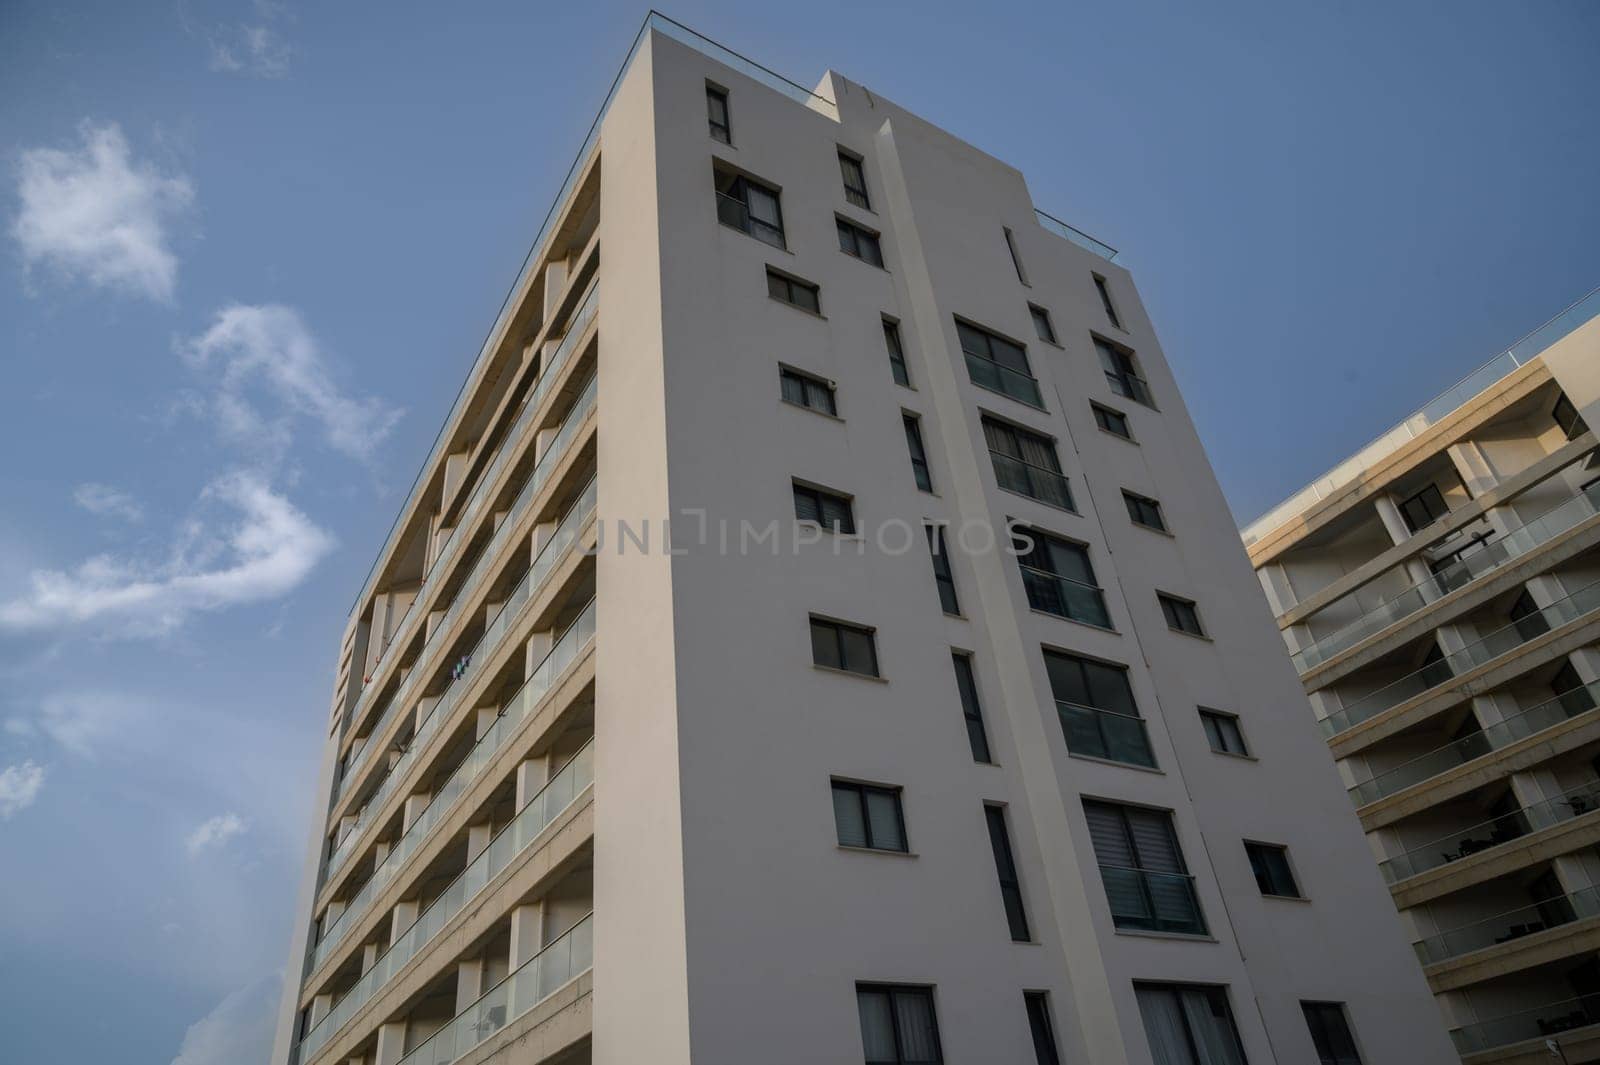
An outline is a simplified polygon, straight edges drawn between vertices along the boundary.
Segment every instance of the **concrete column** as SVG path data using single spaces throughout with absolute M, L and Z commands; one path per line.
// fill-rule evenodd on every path
M 333 998 L 332 993 L 324 993 L 314 997 L 311 1004 L 310 1026 L 315 1027 L 331 1010 Z
M 529 676 L 543 661 L 554 644 L 556 635 L 554 628 L 532 633 L 526 643 L 525 660 L 525 676 Z
M 492 822 L 486 821 L 482 823 L 469 826 L 468 830 L 467 851 L 467 863 L 473 862 L 488 847 L 493 835 L 493 827 Z
M 530 539 L 531 553 L 530 557 L 536 560 L 552 538 L 557 525 L 555 521 L 541 522 L 533 528 Z
M 335 845 L 341 844 L 347 838 L 349 834 L 356 826 L 359 817 L 355 814 L 349 814 L 341 817 Z
M 447 455 L 444 462 L 444 479 L 442 495 L 443 502 L 447 502 L 453 498 L 465 473 L 470 455 L 469 449 Z
M 391 943 L 410 927 L 416 920 L 420 913 L 420 904 L 418 900 L 410 900 L 397 903 L 391 912 L 391 930 L 390 937 Z
M 537 757 L 520 762 L 515 772 L 515 787 L 516 791 L 515 808 L 519 811 L 542 789 L 548 779 L 548 757 Z
M 1394 544 L 1403 543 L 1414 535 L 1406 524 L 1393 497 L 1385 493 L 1375 497 L 1373 501 L 1374 508 Z M 1406 560 L 1403 565 L 1409 584 L 1423 585 L 1427 596 L 1430 600 L 1438 595 L 1431 582 L 1431 572 L 1421 559 L 1413 557 Z
M 414 711 L 414 729 L 420 728 L 423 723 L 428 719 L 441 696 L 426 696 L 420 699 Z
M 481 707 L 476 710 L 475 738 L 481 740 L 493 725 L 500 715 L 500 708 L 493 706 L 488 707 Z
M 347 902 L 342 900 L 335 900 L 330 902 L 325 912 L 324 921 L 324 927 L 330 927 L 340 918 L 347 908 Z
M 542 319 L 548 321 L 552 317 L 568 284 L 569 272 L 567 260 L 550 261 L 546 268 L 543 293 L 544 302 Z
M 1559 577 L 1549 572 L 1530 577 L 1525 586 L 1537 606 L 1543 609 L 1565 598 L 1570 594 Z M 1552 623 L 1551 628 L 1558 626 Z
M 484 960 L 480 957 L 475 959 L 465 960 L 458 963 L 455 1013 L 459 1014 L 480 997 L 484 989 Z
M 421 793 L 409 796 L 404 803 L 402 833 L 408 831 L 418 817 L 426 808 L 431 800 L 431 793 Z
M 405 1020 L 383 1024 L 377 1030 L 377 1045 L 374 1057 L 374 1065 L 396 1065 L 404 1057 L 407 1025 Z
M 1462 483 L 1474 498 L 1495 487 L 1499 482 L 1499 478 L 1480 447 L 1473 441 L 1464 441 L 1449 447 L 1446 451 Z
M 1569 654 L 1568 659 L 1581 681 L 1585 684 L 1591 684 L 1600 679 L 1600 648 L 1585 647 L 1575 650 Z
M 362 953 L 361 972 L 364 974 L 369 971 L 374 966 L 379 955 L 379 949 L 377 943 L 369 943 L 364 945 Z
M 385 841 L 375 844 L 375 864 L 380 865 L 387 859 L 391 852 L 392 847 L 392 843 L 388 841 Z
M 538 431 L 535 436 L 534 446 L 535 462 L 542 462 L 554 438 L 560 429 L 559 425 L 547 427 Z
M 539 902 L 516 907 L 512 912 L 509 957 L 509 971 L 514 971 L 538 953 L 542 946 L 542 906 Z

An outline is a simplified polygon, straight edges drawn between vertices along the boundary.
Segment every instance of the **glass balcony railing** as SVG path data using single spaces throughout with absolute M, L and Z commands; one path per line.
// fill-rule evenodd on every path
M 1534 550 L 1600 512 L 1600 483 L 1590 485 L 1585 491 L 1499 539 L 1487 542 L 1463 555 L 1425 580 L 1408 588 L 1372 608 L 1344 626 L 1291 656 L 1297 670 L 1303 673 L 1378 632 L 1406 618 L 1431 603 L 1500 568 L 1504 564 Z
M 1600 994 L 1591 994 L 1561 1001 L 1453 1029 L 1450 1034 L 1458 1053 L 1465 1055 L 1528 1040 L 1542 1039 L 1564 1032 L 1600 1023 Z
M 402 1065 L 449 1065 L 552 995 L 571 980 L 593 967 L 593 912 L 548 945 L 416 1048 L 400 1059 Z
M 1186 874 L 1157 872 L 1133 868 L 1101 865 L 1100 869 L 1111 908 L 1115 928 L 1198 935 L 1207 935 L 1207 927 L 1201 911 L 1192 876 Z
M 1107 629 L 1111 627 L 1102 589 L 1054 573 L 1019 564 L 1026 593 L 1032 609 Z
M 1584 919 L 1600 916 L 1600 887 L 1591 886 L 1567 895 L 1557 896 L 1477 922 L 1428 937 L 1413 944 L 1421 964 L 1428 965 L 1507 942 Z
M 439 639 L 489 574 L 494 560 L 531 502 L 547 483 L 585 419 L 595 406 L 597 378 L 591 376 L 579 399 L 569 411 L 560 428 L 520 490 L 506 517 L 478 555 L 473 570 L 464 581 L 444 619 L 434 630 L 434 636 Z M 427 672 L 421 666 L 435 647 L 430 639 L 415 667 L 383 711 L 363 747 L 350 757 L 338 786 L 336 799 L 342 799 L 352 780 L 356 779 L 375 747 L 375 743 L 391 725 L 396 715 L 410 709 Z M 444 702 L 451 690 L 459 690 L 461 677 L 456 677 L 440 701 Z
M 1074 506 L 1067 478 L 1058 471 L 1031 464 L 1011 456 L 991 451 L 990 453 L 997 482 L 1001 488 L 1026 496 L 1065 510 L 1073 510 Z
M 1600 789 L 1590 786 L 1504 814 L 1427 843 L 1379 863 L 1387 884 L 1393 884 L 1412 876 L 1488 850 L 1568 820 L 1600 809 Z
M 457 520 L 455 528 L 459 532 L 476 516 L 506 464 L 519 449 L 515 445 L 523 437 L 532 419 L 598 310 L 598 281 L 594 279 L 570 321 L 562 340 L 542 370 L 539 380 L 524 398 L 514 423 L 502 438 L 497 455 L 481 476 Z M 375 680 L 386 666 L 394 649 L 407 644 L 412 622 L 421 615 L 419 610 L 429 583 L 436 574 L 443 574 L 464 537 L 450 535 L 440 546 L 439 553 L 423 578 L 422 585 L 385 646 L 372 673 Z M 367 711 L 366 699 L 361 698 L 350 715 L 350 725 L 358 724 Z M 369 684 L 363 691 L 363 697 L 378 690 Z M 392 699 L 382 713 L 386 715 L 397 700 Z M 347 769 L 344 780 L 350 776 Z
M 1596 581 L 1567 597 L 1539 610 L 1519 618 L 1481 639 L 1435 661 L 1338 710 L 1318 722 L 1324 736 L 1331 737 L 1448 681 L 1455 676 L 1483 665 L 1554 628 L 1570 623 L 1600 607 L 1600 581 Z
M 971 381 L 981 388 L 1009 396 L 1036 408 L 1044 409 L 1038 382 L 1034 377 L 969 351 L 964 353 Z
M 783 230 L 780 226 L 754 216 L 745 202 L 732 196 L 717 191 L 716 200 L 718 220 L 725 225 L 738 230 L 778 249 L 785 249 L 786 245 Z
M 592 738 L 516 815 L 416 919 L 333 1006 L 332 1010 L 301 1039 L 297 1059 L 303 1061 L 327 1043 L 386 983 L 424 948 L 437 933 L 522 852 L 593 782 L 593 743 Z
M 1461 738 L 1400 765 L 1349 790 L 1358 807 L 1393 794 L 1565 721 L 1600 704 L 1600 681 L 1570 690 L 1552 699 Z
M 1114 261 L 1118 250 L 1041 210 L 1036 209 L 1035 214 L 1040 225 L 1047 230 L 1109 261 Z
M 1105 375 L 1109 386 L 1114 393 L 1149 407 L 1154 407 L 1153 397 L 1147 383 L 1142 378 L 1130 373 L 1107 371 Z
M 1056 704 L 1070 753 L 1152 768 L 1156 763 L 1150 748 L 1146 723 L 1139 717 L 1064 701 L 1057 699 Z

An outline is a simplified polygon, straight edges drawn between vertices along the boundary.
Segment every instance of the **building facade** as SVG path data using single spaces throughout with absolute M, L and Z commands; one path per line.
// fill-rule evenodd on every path
M 1100 1065 L 1451 1061 L 1445 1030 L 1321 743 L 1132 279 L 1105 246 L 1036 211 L 1020 173 L 834 73 L 806 91 L 654 15 L 650 17 L 357 603 L 339 652 L 319 808 L 274 1063 L 535 1063 L 1095 1062 Z
M 1600 664 L 1600 465 L 1592 426 L 1600 420 L 1600 296 L 1594 292 L 1244 531 L 1247 547 L 1368 840 L 1464 1062 L 1600 1062 Z

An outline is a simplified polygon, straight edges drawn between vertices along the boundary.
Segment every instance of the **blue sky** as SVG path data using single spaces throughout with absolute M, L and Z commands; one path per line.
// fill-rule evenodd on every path
M 0 519 L 0 955 L 8 1057 L 21 1061 L 259 1065 L 285 951 L 338 635 L 368 565 L 645 11 L 631 4 L 70 3 L 11 0 L 0 7 L 0 405 L 5 497 Z M 1600 281 L 1600 139 L 1592 134 L 1600 84 L 1600 5 L 1571 3 L 876 5 L 687 3 L 667 13 L 809 85 L 830 65 L 1022 169 L 1039 205 L 1124 249 L 1235 511 L 1250 519 Z

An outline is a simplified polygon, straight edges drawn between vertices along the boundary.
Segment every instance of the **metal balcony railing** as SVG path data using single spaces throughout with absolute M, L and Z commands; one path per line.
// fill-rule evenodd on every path
M 717 191 L 716 195 L 718 220 L 723 224 L 743 232 L 776 248 L 787 249 L 782 227 L 753 216 L 744 200 Z
M 1107 629 L 1111 627 L 1102 589 L 1061 575 L 1019 564 L 1030 608 Z
M 1142 718 L 1100 708 L 1086 706 L 1057 699 L 1056 706 L 1063 725 L 1069 753 L 1153 768 L 1156 762 L 1150 747 L 1146 722 Z
M 1539 1039 L 1600 1023 L 1600 994 L 1591 994 L 1560 1001 L 1453 1029 L 1450 1034 L 1458 1052 L 1465 1055 L 1527 1040 Z
M 990 451 L 994 471 L 1000 487 L 1065 510 L 1073 510 L 1074 506 L 1067 478 L 1060 472 L 1029 463 L 1001 452 Z
M 1584 919 L 1600 916 L 1600 887 L 1590 886 L 1573 893 L 1557 896 L 1425 938 L 1413 944 L 1422 965 L 1429 965 Z
M 1101 865 L 1100 867 L 1116 928 L 1197 935 L 1207 934 L 1207 927 L 1201 911 L 1192 875 L 1160 872 L 1126 867 Z
M 976 385 L 984 389 L 1009 396 L 1036 408 L 1043 409 L 1042 397 L 1037 380 L 1029 374 L 1004 366 L 997 362 L 969 351 L 964 351 L 970 379 Z
M 1036 218 L 1043 228 L 1109 261 L 1114 261 L 1117 254 L 1117 250 L 1082 231 L 1039 209 L 1035 209 Z
M 1380 862 L 1380 868 L 1387 883 L 1394 884 L 1409 877 L 1494 848 L 1565 821 L 1600 809 L 1600 788 L 1586 786 L 1554 798 L 1530 805 L 1471 826 Z

